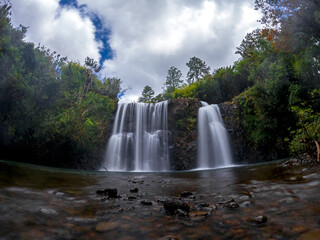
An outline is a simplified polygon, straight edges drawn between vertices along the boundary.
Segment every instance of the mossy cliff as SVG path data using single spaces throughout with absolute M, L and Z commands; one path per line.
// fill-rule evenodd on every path
M 197 151 L 197 120 L 198 110 L 200 106 L 200 102 L 196 99 L 182 99 L 178 99 L 170 100 L 168 108 L 168 125 L 170 133 L 171 133 L 169 146 L 171 154 L 171 169 L 176 170 L 182 170 L 191 169 L 196 167 Z

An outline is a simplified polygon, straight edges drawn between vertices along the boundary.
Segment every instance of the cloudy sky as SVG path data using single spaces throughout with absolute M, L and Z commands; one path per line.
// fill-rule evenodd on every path
M 205 61 L 213 70 L 219 67 L 232 65 L 238 58 L 234 53 L 246 34 L 260 25 L 257 21 L 260 17 L 258 12 L 253 9 L 253 0 L 113 0 L 10 0 L 13 6 L 12 13 L 12 19 L 14 26 L 23 25 L 29 27 L 26 40 L 42 44 L 74 61 L 84 62 L 85 57 L 89 56 L 100 62 L 103 67 L 100 77 L 119 77 L 123 80 L 122 88 L 133 88 L 126 93 L 126 99 L 135 99 L 140 96 L 144 86 L 148 84 L 155 90 L 156 94 L 161 93 L 168 69 L 172 66 L 178 67 L 182 72 L 185 79 L 188 70 L 186 64 L 192 56 L 196 56 Z

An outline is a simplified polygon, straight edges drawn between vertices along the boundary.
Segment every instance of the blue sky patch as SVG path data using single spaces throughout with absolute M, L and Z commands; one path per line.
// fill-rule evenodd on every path
M 86 16 L 90 18 L 95 27 L 95 40 L 102 43 L 102 47 L 99 48 L 99 52 L 101 57 L 99 62 L 101 66 L 106 59 L 112 59 L 114 55 L 112 50 L 109 44 L 109 39 L 111 32 L 110 30 L 104 27 L 101 19 L 97 14 L 93 12 L 88 10 L 86 5 L 78 5 L 78 4 L 77 0 L 60 0 L 58 4 L 62 7 L 72 7 L 78 9 L 82 16 Z

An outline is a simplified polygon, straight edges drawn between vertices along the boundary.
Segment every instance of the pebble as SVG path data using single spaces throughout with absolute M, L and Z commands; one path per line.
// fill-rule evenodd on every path
M 258 225 L 264 223 L 268 221 L 268 218 L 267 217 L 263 215 L 261 215 L 251 218 L 248 219 L 249 222 L 254 223 Z
M 139 190 L 136 186 L 135 188 L 131 188 L 130 191 L 131 192 L 133 193 L 137 193 Z

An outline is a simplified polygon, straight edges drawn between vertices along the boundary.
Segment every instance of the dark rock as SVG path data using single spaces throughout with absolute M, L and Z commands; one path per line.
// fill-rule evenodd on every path
M 167 213 L 171 214 L 175 214 L 178 209 L 183 210 L 181 211 L 189 212 L 190 208 L 190 206 L 185 202 L 181 200 L 173 199 L 166 199 L 163 204 L 165 209 Z
M 176 214 L 181 217 L 187 217 L 188 215 L 188 213 L 187 212 L 180 209 L 177 209 Z
M 152 205 L 152 202 L 148 200 L 145 199 L 141 201 L 141 204 L 146 205 Z
M 133 193 L 137 193 L 139 190 L 136 186 L 135 188 L 131 188 L 130 191 L 131 192 Z
M 259 216 L 247 219 L 247 221 L 258 225 L 263 223 L 267 222 L 268 218 L 266 216 L 262 215 Z
M 194 194 L 191 192 L 185 191 L 181 193 L 181 197 L 185 198 L 186 197 L 192 196 Z
M 216 209 L 213 209 L 213 206 L 209 207 L 211 206 L 207 203 L 199 202 L 201 203 L 198 203 L 194 204 L 193 209 L 193 211 L 204 211 L 211 212 Z
M 236 202 L 235 201 L 233 198 L 232 200 L 225 202 L 219 203 L 217 204 L 222 205 L 222 207 L 230 208 L 231 209 L 238 208 L 239 206 L 240 205 Z
M 97 195 L 107 196 L 111 198 L 116 198 L 118 197 L 117 193 L 117 189 L 115 188 L 107 188 L 105 189 L 98 189 L 96 192 Z
M 207 203 L 199 203 L 198 205 L 203 208 L 205 207 L 209 207 L 209 204 Z
M 135 196 L 129 196 L 128 199 L 129 201 L 133 201 L 137 199 Z

